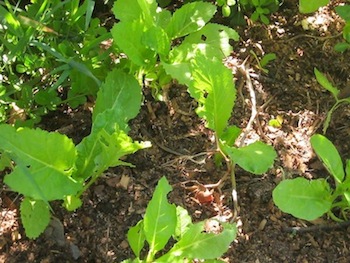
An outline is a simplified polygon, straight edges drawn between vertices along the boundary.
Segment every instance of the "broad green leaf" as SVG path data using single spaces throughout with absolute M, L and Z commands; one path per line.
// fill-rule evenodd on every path
M 187 211 L 187 210 L 179 206 L 176 207 L 177 217 L 177 223 L 174 236 L 175 236 L 175 239 L 178 240 L 183 236 L 188 229 L 191 224 L 192 226 L 192 220 Z
M 98 93 L 95 107 L 93 113 L 93 120 L 94 122 L 99 114 L 107 110 L 113 111 L 113 114 L 109 114 L 111 119 L 105 121 L 113 126 L 116 122 L 120 128 L 125 131 L 128 131 L 128 121 L 135 117 L 140 111 L 142 97 L 141 88 L 136 79 L 131 75 L 125 73 L 118 69 L 113 69 L 107 76 Z
M 302 13 L 311 13 L 315 11 L 319 8 L 328 4 L 329 2 L 329 0 L 299 0 L 299 11 Z
M 350 22 L 350 5 L 346 5 L 342 6 L 336 6 L 335 9 L 339 16 L 341 16 L 344 20 L 348 22 L 349 20 Z
M 344 52 L 348 49 L 350 49 L 350 44 L 346 42 L 339 42 L 341 43 L 337 43 L 334 47 L 334 50 L 338 52 Z
M 163 55 L 167 55 L 170 51 L 170 44 L 171 44 L 167 34 L 166 33 L 162 28 L 153 26 L 155 27 L 153 27 L 149 28 L 146 32 L 145 31 L 142 37 L 142 43 L 157 53 Z
M 281 182 L 273 191 L 273 199 L 275 203 L 283 212 L 291 214 L 298 218 L 311 221 L 320 217 L 331 209 L 332 203 L 331 191 L 327 182 L 323 179 L 319 179 L 310 181 L 302 177 L 294 179 L 288 179 Z
M 314 68 L 314 73 L 319 84 L 325 88 L 327 90 L 332 93 L 332 94 L 335 98 L 337 101 L 337 97 L 340 91 L 339 92 L 338 88 L 333 86 L 328 80 L 321 72 L 316 69 L 318 68 Z
M 347 22 L 345 26 L 343 28 L 343 37 L 349 44 L 350 40 L 350 22 Z
M 168 34 L 170 39 L 172 40 L 179 37 L 185 36 L 189 34 L 197 31 L 204 27 L 207 22 L 213 17 L 216 11 L 216 7 L 210 3 L 200 2 L 189 3 L 184 5 L 180 8 L 176 10 L 171 19 L 166 30 Z
M 337 183 L 341 183 L 344 179 L 345 174 L 344 172 L 343 163 L 338 151 L 331 141 L 329 141 L 325 136 L 318 134 L 316 134 L 311 137 L 310 141 L 313 148 L 317 155 L 321 160 L 330 174 L 333 175 Z
M 143 24 L 142 20 L 135 20 L 131 22 L 120 22 L 114 25 L 111 31 L 114 42 L 128 57 L 132 62 L 139 66 L 145 66 L 148 64 L 154 64 L 156 56 L 155 52 L 145 46 L 142 42 L 142 38 L 145 30 L 147 30 Z
M 239 38 L 238 33 L 234 30 L 226 26 L 212 23 L 209 23 L 202 28 L 198 31 L 191 34 L 186 37 L 182 44 L 205 44 L 211 47 L 215 48 L 216 54 L 211 54 L 216 56 L 218 58 L 224 58 L 225 56 L 229 56 L 232 51 L 232 47 L 229 42 L 231 38 L 232 39 L 238 42 Z
M 165 177 L 162 177 L 159 181 L 152 198 L 147 207 L 144 218 L 144 231 L 151 255 L 153 255 L 158 251 L 164 248 L 166 244 L 170 238 L 175 232 L 177 216 L 176 215 L 176 207 L 173 205 L 168 203 L 167 199 L 167 195 L 172 189 Z
M 140 257 L 140 253 L 143 247 L 144 247 L 145 235 L 143 229 L 143 220 L 140 220 L 136 225 L 130 228 L 127 234 L 127 238 L 131 248 L 138 259 Z
M 27 237 L 34 239 L 38 237 L 42 233 L 43 233 L 46 228 L 49 224 L 50 220 L 50 212 L 49 208 L 45 202 L 40 200 L 33 200 L 27 197 L 25 197 L 21 203 L 20 208 L 21 214 L 21 218 Z
M 8 154 L 15 161 L 16 165 L 12 173 L 6 175 L 4 181 L 12 190 L 34 199 L 48 201 L 62 199 L 66 195 L 74 194 L 80 190 L 82 186 L 70 177 L 73 171 L 77 153 L 76 152 L 73 142 L 67 137 L 58 133 L 51 133 L 38 129 L 34 130 L 26 128 L 16 129 L 9 125 L 0 125 L 0 149 Z
M 159 258 L 158 262 L 173 262 L 177 259 L 182 259 L 186 258 L 191 259 L 214 259 L 219 257 L 226 252 L 229 246 L 236 236 L 237 230 L 235 224 L 223 224 L 224 228 L 222 232 L 218 234 L 210 233 L 205 233 L 203 227 L 204 222 L 201 222 L 190 226 L 190 227 L 186 232 L 181 240 L 175 244 L 173 248 L 165 255 L 163 257 Z
M 210 59 L 197 52 L 197 56 L 192 61 L 192 82 L 189 88 L 190 95 L 198 101 L 199 105 L 196 111 L 198 115 L 207 121 L 207 127 L 215 131 L 219 138 L 227 126 L 228 119 L 230 118 L 234 104 L 236 93 L 231 71 L 223 65 L 221 60 L 214 58 Z
M 261 67 L 265 67 L 269 62 L 275 60 L 276 58 L 276 54 L 274 53 L 269 53 L 265 55 L 264 55 L 262 59 L 261 58 L 260 63 Z
M 239 148 L 231 147 L 224 145 L 224 150 L 233 162 L 237 163 L 240 167 L 249 172 L 255 174 L 261 174 L 266 172 L 270 168 L 271 168 L 277 155 L 273 147 L 265 144 L 259 141 L 258 141 L 244 147 Z

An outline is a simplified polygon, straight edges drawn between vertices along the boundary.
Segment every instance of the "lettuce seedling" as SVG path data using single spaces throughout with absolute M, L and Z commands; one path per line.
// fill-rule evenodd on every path
M 310 180 L 301 177 L 299 178 L 283 180 L 273 191 L 273 199 L 276 205 L 284 212 L 291 214 L 296 217 L 310 221 L 318 218 L 327 213 L 334 221 L 342 221 L 342 219 L 334 215 L 332 209 L 341 209 L 343 219 L 348 220 L 345 211 L 349 209 L 350 205 L 350 160 L 346 160 L 345 167 L 335 146 L 323 135 L 316 134 L 311 137 L 311 144 L 318 157 L 319 157 L 328 171 L 334 179 L 335 186 L 332 188 L 328 180 L 323 178 Z
M 191 260 L 207 260 L 211 262 L 223 262 L 216 259 L 226 252 L 229 246 L 236 236 L 237 230 L 235 224 L 222 223 L 223 230 L 218 233 L 205 232 L 204 221 L 193 224 L 191 218 L 184 208 L 167 203 L 167 195 L 172 189 L 165 177 L 162 177 L 159 181 L 152 198 L 148 205 L 143 219 L 134 226 L 129 229 L 127 236 L 130 246 L 136 257 L 134 260 L 130 259 L 124 260 L 123 263 L 134 262 L 191 262 Z M 157 257 L 157 253 L 163 250 L 170 240 L 175 244 L 168 251 Z M 147 254 L 144 259 L 141 259 L 141 251 L 145 250 L 145 241 L 149 244 Z
M 71 139 L 64 135 L 54 132 L 49 132 L 38 129 L 21 128 L 17 129 L 9 125 L 0 125 L 0 148 L 2 168 L 9 166 L 12 171 L 4 177 L 4 181 L 12 190 L 22 194 L 24 198 L 21 204 L 21 217 L 27 236 L 31 238 L 36 238 L 44 231 L 49 222 L 51 208 L 49 202 L 55 200 L 63 200 L 65 208 L 71 211 L 77 209 L 81 204 L 80 197 L 85 190 L 96 181 L 103 172 L 110 167 L 121 165 L 132 165 L 119 159 L 124 156 L 149 146 L 148 143 L 135 142 L 126 134 L 129 130 L 128 121 L 137 115 L 141 106 L 141 88 L 134 77 L 116 69 L 109 73 L 104 83 L 101 85 L 93 115 L 92 133 L 75 146 Z

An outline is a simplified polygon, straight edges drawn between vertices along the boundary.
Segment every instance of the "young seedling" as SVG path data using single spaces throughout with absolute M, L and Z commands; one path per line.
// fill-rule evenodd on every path
M 346 103 L 350 103 L 350 95 L 345 92 L 342 93 L 337 87 L 333 86 L 327 78 L 316 68 L 315 67 L 314 72 L 314 73 L 319 84 L 324 88 L 330 92 L 333 96 L 335 100 L 334 104 L 328 112 L 325 121 L 323 125 L 323 134 L 325 134 L 330 124 L 331 118 L 334 111 L 339 108 L 342 104 Z
M 130 246 L 136 257 L 134 260 L 130 259 L 124 260 L 123 263 L 140 262 L 193 262 L 193 260 L 199 260 L 202 262 L 223 262 L 216 259 L 228 250 L 229 246 L 236 236 L 237 230 L 235 224 L 221 223 L 217 222 L 217 225 L 223 228 L 216 233 L 211 232 L 204 221 L 193 224 L 191 218 L 184 208 L 167 203 L 167 195 L 172 189 L 165 177 L 162 177 L 159 181 L 152 198 L 148 205 L 143 219 L 134 226 L 129 229 L 127 236 Z M 158 257 L 157 253 L 163 250 L 170 240 L 173 244 L 169 251 Z M 141 252 L 146 252 L 146 256 L 142 259 Z M 145 248 L 145 242 L 148 242 L 147 252 Z
M 327 179 L 318 179 L 308 180 L 301 177 L 293 179 L 287 179 L 282 181 L 273 191 L 273 199 L 275 203 L 282 211 L 293 215 L 298 218 L 311 221 L 316 219 L 327 213 L 329 217 L 336 221 L 349 220 L 346 212 L 350 207 L 350 160 L 346 160 L 345 167 L 335 146 L 323 135 L 316 134 L 311 137 L 311 144 L 314 150 L 334 180 L 334 185 L 333 189 Z M 332 212 L 336 209 L 340 209 L 340 214 L 341 218 Z

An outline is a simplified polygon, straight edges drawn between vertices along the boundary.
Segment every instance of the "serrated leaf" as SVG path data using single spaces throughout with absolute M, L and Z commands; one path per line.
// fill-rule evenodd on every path
M 21 219 L 26 232 L 26 236 L 33 239 L 37 238 L 41 233 L 43 233 L 46 228 L 49 224 L 50 220 L 50 211 L 48 205 L 43 201 L 37 200 L 33 200 L 27 197 L 26 196 L 21 203 L 20 209 L 21 213 Z
M 223 148 L 224 150 L 233 162 L 237 163 L 240 167 L 249 172 L 256 174 L 261 174 L 265 172 L 270 168 L 271 168 L 277 155 L 273 147 L 265 144 L 259 141 L 257 141 L 247 146 L 239 148 L 231 147 L 224 145 Z
M 341 183 L 344 179 L 345 175 L 343 165 L 343 163 L 338 151 L 331 141 L 329 141 L 325 136 L 318 134 L 316 134 L 311 137 L 310 141 L 313 148 L 317 155 L 322 161 L 326 168 L 329 172 L 332 176 L 333 175 L 337 183 Z
M 114 113 L 111 109 L 98 115 L 94 122 L 92 132 L 89 136 L 84 138 L 77 146 L 78 155 L 78 159 L 76 163 L 78 173 L 78 177 L 86 179 L 94 175 L 98 175 L 108 168 L 120 165 L 132 165 L 120 160 L 120 158 L 126 155 L 131 154 L 139 150 L 151 146 L 147 143 L 133 142 L 131 138 L 124 131 L 119 128 L 117 124 L 112 125 L 109 120 L 113 118 Z
M 51 133 L 38 129 L 34 130 L 27 128 L 16 129 L 9 125 L 0 125 L 0 149 L 8 153 L 11 158 L 17 164 L 12 173 L 5 176 L 4 182 L 13 190 L 37 200 L 51 201 L 52 200 L 62 199 L 66 195 L 74 194 L 82 188 L 81 184 L 70 177 L 73 171 L 75 160 L 77 155 L 72 140 L 65 136 L 58 133 Z
M 143 220 L 140 220 L 136 225 L 130 228 L 127 234 L 127 238 L 131 248 L 138 259 L 140 257 L 140 253 L 144 245 L 145 239 L 145 235 L 143 229 Z
M 222 232 L 218 234 L 211 233 L 207 233 L 203 232 L 203 222 L 201 222 L 190 226 L 190 227 L 186 232 L 181 240 L 175 244 L 173 248 L 165 255 L 157 260 L 160 262 L 173 262 L 177 259 L 182 259 L 186 258 L 191 259 L 214 259 L 219 257 L 226 252 L 229 246 L 236 236 L 237 230 L 235 225 L 229 224 L 223 224 L 224 228 Z
M 233 108 L 236 94 L 231 71 L 223 65 L 221 61 L 214 58 L 210 59 L 199 53 L 197 55 L 192 61 L 192 78 L 193 80 L 189 88 L 190 95 L 198 101 L 199 105 L 196 111 L 198 115 L 207 121 L 207 127 L 215 131 L 220 138 L 227 125 L 228 119 L 230 118 L 232 109 Z
M 328 4 L 329 2 L 329 0 L 299 0 L 299 11 L 302 13 L 311 13 L 315 11 L 319 8 Z
M 298 218 L 311 221 L 320 217 L 331 209 L 332 203 L 331 191 L 327 182 L 323 179 L 319 179 L 310 181 L 304 178 L 297 178 L 295 179 L 288 179 L 281 182 L 273 191 L 273 199 L 275 203 L 283 212 L 291 214 Z
M 128 131 L 128 121 L 135 117 L 140 112 L 142 96 L 141 92 L 141 88 L 136 79 L 131 75 L 125 73 L 118 69 L 115 69 L 108 74 L 97 95 L 96 103 L 92 117 L 94 122 L 99 114 L 107 110 L 114 112 L 108 116 L 112 119 L 106 120 L 106 123 L 109 123 L 113 126 L 116 122 L 120 128 L 125 131 Z
M 200 2 L 189 3 L 184 5 L 180 8 L 175 11 L 170 21 L 166 30 L 170 39 L 172 40 L 179 37 L 185 36 L 191 33 L 195 32 L 204 27 L 207 22 L 212 18 L 216 11 L 216 7 L 210 3 Z
M 167 195 L 172 189 L 165 177 L 162 177 L 159 181 L 152 198 L 147 207 L 144 218 L 144 230 L 147 241 L 150 247 L 150 252 L 152 256 L 158 251 L 164 248 L 166 244 L 175 231 L 177 218 L 176 215 L 176 207 L 173 205 L 168 203 Z
M 219 24 L 209 23 L 202 28 L 198 31 L 193 33 L 186 37 L 182 44 L 204 44 L 213 48 L 211 49 L 207 48 L 203 49 L 205 54 L 209 57 L 215 56 L 218 58 L 223 58 L 230 55 L 232 51 L 232 47 L 229 42 L 231 40 L 238 41 L 239 37 L 238 33 L 234 30 L 228 27 Z M 213 50 L 216 53 L 212 53 Z
M 316 68 L 314 68 L 314 73 L 319 84 L 327 90 L 332 93 L 332 94 L 335 98 L 337 101 L 337 97 L 340 91 L 330 83 L 328 79 Z
M 111 31 L 115 44 L 125 53 L 132 62 L 139 66 L 146 66 L 149 64 L 154 64 L 156 59 L 156 55 L 154 51 L 145 46 L 142 42 L 142 38 L 145 30 L 147 30 L 141 20 L 135 20 L 131 22 L 120 22 L 114 25 Z

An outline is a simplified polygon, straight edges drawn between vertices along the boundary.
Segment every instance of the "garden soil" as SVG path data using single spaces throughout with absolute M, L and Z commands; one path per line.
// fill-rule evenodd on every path
M 235 52 L 224 63 L 233 71 L 237 90 L 237 99 L 230 123 L 243 129 L 245 136 L 240 142 L 247 144 L 259 139 L 273 146 L 278 154 L 274 166 L 264 175 L 253 175 L 236 168 L 239 209 L 237 218 L 238 236 L 221 259 L 227 262 L 250 262 L 254 263 L 277 262 L 345 262 L 350 262 L 350 228 L 348 223 L 340 224 L 325 217 L 313 222 L 302 221 L 282 212 L 272 202 L 272 190 L 282 179 L 299 177 L 318 178 L 329 176 L 325 169 L 312 151 L 309 141 L 311 135 L 321 133 L 326 114 L 334 102 L 334 98 L 317 83 L 314 74 L 315 67 L 326 74 L 331 81 L 345 93 L 350 87 L 348 83 L 350 69 L 349 52 L 341 54 L 334 51 L 333 46 L 342 40 L 341 31 L 344 23 L 334 12 L 335 2 L 313 14 L 303 16 L 298 12 L 296 1 L 285 1 L 279 11 L 272 15 L 270 25 L 249 22 L 247 27 L 238 29 L 241 41 L 232 43 Z M 173 188 L 168 200 L 187 209 L 195 222 L 211 218 L 232 219 L 233 207 L 231 196 L 232 186 L 229 180 L 223 181 L 219 188 L 213 188 L 212 198 L 202 199 L 201 186 L 218 182 L 226 174 L 226 167 L 215 165 L 213 153 L 215 147 L 213 132 L 205 128 L 205 123 L 195 113 L 196 103 L 188 94 L 186 88 L 174 82 L 164 92 L 164 101 L 155 100 L 150 89 L 145 86 L 144 93 L 145 100 L 140 113 L 130 124 L 133 140 L 151 141 L 152 147 L 138 152 L 125 159 L 136 167 L 118 167 L 107 170 L 95 184 L 84 194 L 82 207 L 74 212 L 66 212 L 57 201 L 52 204 L 55 214 L 46 232 L 34 241 L 26 237 L 19 219 L 18 206 L 21 198 L 3 185 L 1 193 L 1 211 L 0 262 L 117 262 L 134 257 L 126 239 L 127 230 L 141 219 L 159 178 L 166 176 Z M 89 134 L 91 123 L 90 104 L 75 110 L 63 108 L 44 118 L 40 124 L 41 128 L 66 134 L 76 142 Z M 344 160 L 350 157 L 350 105 L 344 105 L 335 112 L 329 125 L 326 135 L 336 146 Z M 245 129 L 250 119 L 253 99 L 246 86 L 249 81 L 253 84 L 257 113 L 251 128 Z M 252 52 L 259 58 L 268 53 L 275 53 L 277 58 L 264 67 L 269 71 L 263 72 Z M 273 127 L 268 122 L 279 119 L 280 124 Z M 216 21 L 228 25 L 229 21 L 220 19 Z

